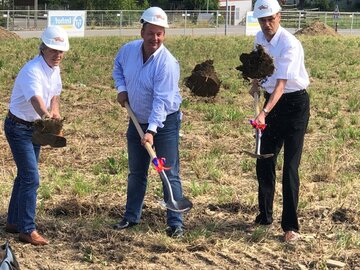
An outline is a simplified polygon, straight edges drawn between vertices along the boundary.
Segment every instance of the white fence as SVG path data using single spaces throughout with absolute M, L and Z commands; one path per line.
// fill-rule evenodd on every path
M 336 14 L 329 12 L 286 10 L 282 12 L 282 25 L 287 28 L 295 29 L 299 29 L 304 27 L 315 21 L 320 21 L 331 27 L 336 27 L 339 31 L 343 30 L 350 33 L 359 34 L 360 30 L 360 12 L 355 12 L 351 13 L 347 12 L 341 12 Z M 165 11 L 168 15 L 171 28 L 179 29 L 185 33 L 195 29 L 202 28 L 225 29 L 222 33 L 227 33 L 226 29 L 234 26 L 234 20 L 235 16 L 234 12 L 230 12 L 226 13 L 226 10 L 219 10 L 206 12 L 202 10 L 191 10 L 175 11 Z M 88 10 L 86 13 L 86 25 L 85 30 L 116 29 L 139 29 L 139 19 L 143 11 L 117 10 Z M 41 30 L 45 28 L 47 24 L 47 10 L 2 10 L 0 13 L 0 26 L 12 31 L 37 30 Z M 245 24 L 245 18 L 241 19 L 240 26 Z

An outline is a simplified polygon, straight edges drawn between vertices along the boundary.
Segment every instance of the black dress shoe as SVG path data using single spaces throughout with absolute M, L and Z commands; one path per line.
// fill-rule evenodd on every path
M 120 222 L 113 225 L 113 229 L 120 230 L 132 227 L 138 225 L 138 223 L 128 221 L 128 220 L 124 218 Z
M 273 221 L 271 217 L 270 220 L 265 219 L 260 213 L 255 219 L 254 223 L 256 224 L 263 225 L 271 225 Z

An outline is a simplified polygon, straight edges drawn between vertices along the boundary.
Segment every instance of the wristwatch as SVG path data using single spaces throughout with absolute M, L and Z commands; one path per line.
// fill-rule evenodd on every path
M 268 115 L 269 111 L 265 108 L 262 109 L 262 111 L 266 114 L 264 115 Z
M 146 133 L 148 133 L 152 135 L 153 136 L 157 135 L 155 134 L 157 133 L 151 130 L 146 130 Z

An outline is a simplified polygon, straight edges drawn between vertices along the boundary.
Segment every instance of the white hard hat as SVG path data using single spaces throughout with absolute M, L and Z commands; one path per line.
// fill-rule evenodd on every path
M 144 11 L 140 19 L 140 23 L 142 23 L 142 24 L 146 22 L 152 24 L 160 26 L 167 28 L 169 28 L 167 16 L 166 14 L 161 8 L 157 7 L 150 7 Z
M 69 44 L 68 35 L 67 33 L 62 27 L 58 26 L 48 26 L 42 34 L 41 39 L 44 44 L 48 47 L 56 50 L 63 51 L 68 51 L 69 49 Z
M 255 3 L 254 8 L 253 17 L 258 18 L 266 17 L 271 16 L 281 11 L 281 8 L 277 0 L 257 0 Z

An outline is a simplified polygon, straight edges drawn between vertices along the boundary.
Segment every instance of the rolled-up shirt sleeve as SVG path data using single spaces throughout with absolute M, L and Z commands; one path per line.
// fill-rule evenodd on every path
M 36 95 L 42 97 L 43 95 L 43 87 L 41 78 L 40 73 L 39 75 L 37 71 L 30 69 L 26 69 L 22 74 L 22 75 L 21 79 L 19 83 L 23 92 L 22 94 L 24 95 L 25 99 L 29 102 L 32 97 Z

